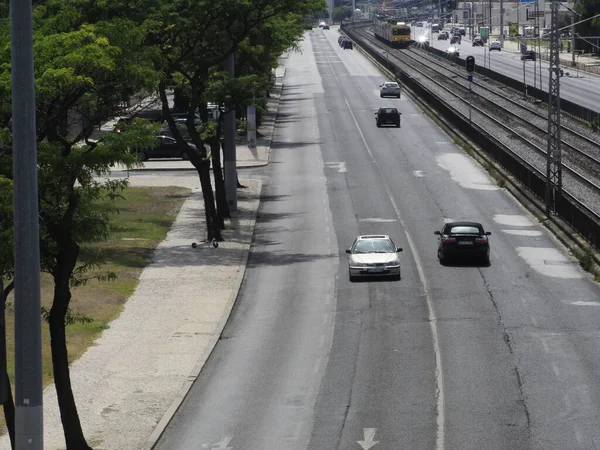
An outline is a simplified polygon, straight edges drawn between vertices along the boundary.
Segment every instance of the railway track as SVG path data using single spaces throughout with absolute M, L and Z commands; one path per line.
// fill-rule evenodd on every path
M 506 91 L 498 87 L 490 87 L 479 83 L 475 83 L 471 99 L 471 118 L 476 124 L 505 145 L 544 176 L 546 172 L 547 117 L 525 102 L 508 98 Z M 563 190 L 582 208 L 600 220 L 600 144 L 568 126 L 561 126 L 561 145 L 563 152 Z M 367 29 L 355 31 L 373 47 L 388 52 L 389 58 L 403 70 L 429 82 L 457 112 L 468 118 L 469 113 L 468 86 L 464 71 L 462 73 L 448 64 L 413 49 L 401 51 L 392 49 L 379 42 Z

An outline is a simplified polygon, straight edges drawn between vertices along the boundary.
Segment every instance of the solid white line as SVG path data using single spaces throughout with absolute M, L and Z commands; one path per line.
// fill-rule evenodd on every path
M 429 316 L 429 322 L 432 335 L 433 347 L 435 358 L 435 369 L 437 422 L 436 445 L 436 450 L 444 450 L 445 444 L 445 399 L 444 384 L 441 355 L 437 326 L 437 318 L 435 312 L 432 298 L 420 256 L 419 256 L 417 247 L 400 215 L 399 210 L 393 198 L 390 187 L 384 177 L 382 176 L 383 183 L 389 198 L 395 211 L 399 221 L 402 225 L 416 265 L 417 269 L 426 297 Z M 381 175 L 382 171 L 368 145 L 346 96 L 344 96 L 345 103 L 359 133 L 367 151 L 371 158 L 373 163 Z M 332 73 L 338 83 L 340 82 L 329 60 Z
M 417 247 L 408 230 L 400 214 L 399 208 L 394 200 L 390 187 L 384 177 L 381 169 L 376 161 L 362 132 L 355 116 L 346 97 L 344 97 L 349 112 L 361 137 L 367 151 L 371 157 L 374 164 L 382 176 L 381 179 L 397 216 L 399 221 L 402 225 L 415 262 L 420 279 L 426 296 L 429 315 L 429 322 L 432 336 L 435 358 L 435 376 L 437 392 L 437 423 L 436 450 L 443 450 L 445 445 L 445 414 L 444 385 L 441 356 L 437 326 L 437 318 L 435 312 L 432 298 L 420 256 L 419 256 Z

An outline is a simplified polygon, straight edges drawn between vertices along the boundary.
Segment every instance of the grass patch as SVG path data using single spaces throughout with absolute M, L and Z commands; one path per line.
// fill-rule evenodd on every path
M 107 240 L 93 245 L 104 252 L 106 264 L 90 272 L 89 275 L 105 274 L 110 271 L 118 275 L 116 280 L 103 282 L 91 279 L 86 285 L 73 288 L 72 293 L 71 308 L 73 315 L 81 315 L 92 319 L 91 323 L 73 323 L 66 328 L 69 357 L 71 362 L 77 360 L 121 312 L 126 301 L 133 293 L 138 284 L 141 272 L 150 262 L 156 248 L 170 229 L 184 201 L 189 195 L 191 189 L 176 187 L 147 187 L 137 188 L 129 187 L 123 194 L 123 199 L 115 200 L 120 212 L 113 217 L 113 231 Z M 6 332 L 9 376 L 14 390 L 14 318 L 11 295 L 7 300 L 6 321 Z M 53 376 L 48 325 L 44 323 L 42 329 L 43 382 L 45 387 L 53 381 Z M 41 297 L 42 305 L 49 310 L 51 306 L 53 290 L 52 278 L 47 274 L 41 274 Z M 84 261 L 90 252 L 83 251 L 80 258 Z M 4 426 L 4 418 L 0 410 L 0 423 Z

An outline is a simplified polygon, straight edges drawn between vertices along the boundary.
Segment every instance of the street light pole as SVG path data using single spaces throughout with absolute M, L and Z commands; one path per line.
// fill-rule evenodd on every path
M 500 0 L 500 40 L 501 48 L 504 48 L 504 15 L 503 0 Z
M 527 92 L 526 75 L 525 60 L 523 57 L 523 77 L 524 91 L 524 95 L 525 101 L 527 98 Z
M 10 0 L 11 53 L 12 61 L 13 176 L 14 186 L 14 255 L 15 363 L 15 437 L 17 450 L 43 450 L 43 407 L 41 325 L 39 221 L 38 200 L 37 147 L 36 132 L 32 15 L 32 5 L 30 1 Z
M 224 144 L 223 155 L 224 165 L 225 191 L 230 213 L 234 218 L 237 211 L 237 182 L 236 159 L 236 138 L 237 132 L 235 108 L 231 107 L 229 111 L 225 113 L 224 124 Z M 235 74 L 235 61 L 233 52 L 226 61 L 226 69 L 230 78 L 234 78 Z

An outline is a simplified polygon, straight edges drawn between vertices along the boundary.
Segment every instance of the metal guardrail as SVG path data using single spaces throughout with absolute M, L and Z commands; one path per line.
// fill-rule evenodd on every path
M 395 65 L 387 58 L 368 45 L 360 45 L 363 49 L 382 66 L 395 75 L 398 81 L 410 88 L 422 101 L 430 105 L 449 122 L 470 139 L 513 176 L 530 192 L 544 202 L 546 193 L 546 176 L 486 132 L 472 125 L 435 94 L 431 92 L 416 79 L 407 74 Z M 566 194 L 557 198 L 555 204 L 557 214 L 581 234 L 583 238 L 600 251 L 600 222 L 570 200 L 570 196 Z M 342 30 L 357 43 L 361 43 L 363 39 L 352 30 L 353 26 L 342 25 Z M 432 48 L 428 49 L 445 57 L 445 52 Z M 464 65 L 464 60 L 460 58 L 454 58 L 455 62 Z

